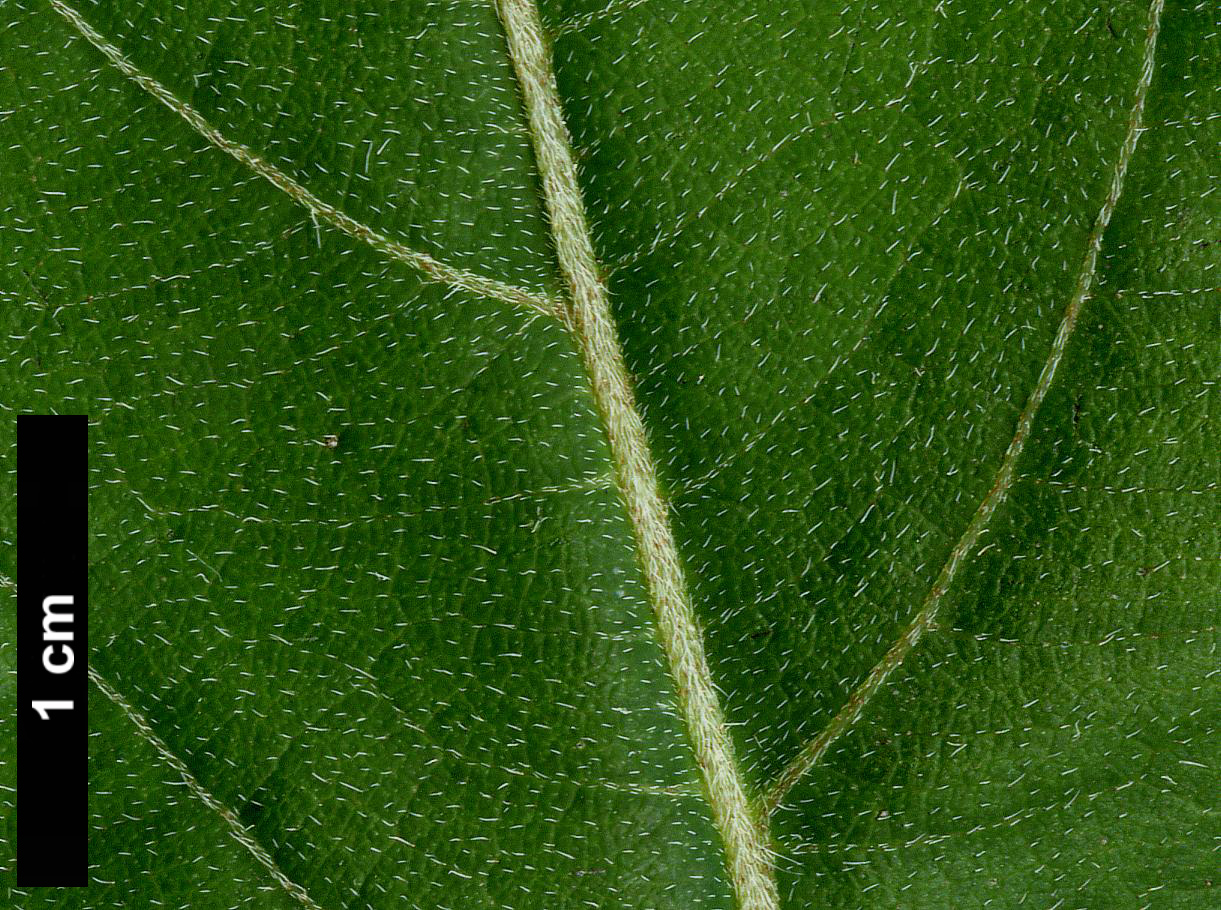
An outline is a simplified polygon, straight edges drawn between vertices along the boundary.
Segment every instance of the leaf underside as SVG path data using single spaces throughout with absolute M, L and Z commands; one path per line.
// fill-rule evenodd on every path
M 560 263 L 532 131 L 495 3 L 464 0 L 288 4 L 9 0 L 0 28 L 0 456 L 13 488 L 16 413 L 89 413 L 91 420 L 90 888 L 78 891 L 15 887 L 14 615 L 0 612 L 0 905 L 24 908 L 601 908 L 730 910 L 741 905 L 690 731 L 613 441 L 572 324 L 545 315 L 572 290 Z M 1156 3 L 1137 2 L 681 3 L 674 0 L 552 0 L 539 4 L 596 253 L 744 792 L 763 807 L 781 908 L 1202 908 L 1215 906 L 1218 462 L 1208 425 L 1217 397 L 1217 15 L 1213 3 Z M 0 579 L 15 591 L 15 498 L 0 504 Z M 928 630 L 886 663 L 923 614 Z M 477 282 L 431 272 L 410 251 Z M 800 759 L 830 729 L 815 762 Z

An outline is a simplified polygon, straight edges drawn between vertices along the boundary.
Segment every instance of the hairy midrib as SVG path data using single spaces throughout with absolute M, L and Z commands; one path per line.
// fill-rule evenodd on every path
M 620 493 L 632 524 L 639 562 L 650 594 L 658 632 L 715 823 L 723 843 L 727 869 L 740 910 L 776 910 L 780 905 L 766 823 L 747 789 L 715 687 L 669 519 L 669 506 L 662 494 L 641 415 L 637 407 L 587 223 L 573 153 L 535 0 L 496 0 L 525 106 L 557 258 L 569 290 L 565 322 L 581 353 L 615 465 Z
M 659 636 L 666 654 L 712 813 L 724 843 L 728 869 L 741 910 L 776 910 L 778 901 L 765 821 L 747 793 L 704 652 L 702 635 L 696 622 L 641 417 L 637 410 L 587 226 L 572 154 L 538 12 L 532 0 L 501 0 L 498 5 L 527 110 L 560 270 L 569 284 L 569 300 L 560 302 L 445 263 L 424 252 L 414 250 L 362 223 L 318 197 L 254 151 L 222 134 L 196 110 L 138 67 L 64 0 L 47 0 L 114 67 L 181 118 L 208 142 L 273 184 L 317 219 L 411 266 L 428 279 L 558 319 L 570 333 L 581 352 L 613 456 L 618 484 L 635 532 L 638 553 L 657 618 Z
M 779 905 L 768 841 L 768 819 L 790 788 L 854 722 L 875 693 L 933 625 L 942 598 L 1012 485 L 1015 466 L 1093 284 L 1103 237 L 1121 193 L 1126 172 L 1141 133 L 1144 103 L 1151 81 L 1163 0 L 1152 0 L 1143 65 L 1126 137 L 1112 175 L 1109 192 L 1090 234 L 1086 255 L 1048 358 L 1024 409 L 995 479 L 912 623 L 824 730 L 808 744 L 759 801 L 750 801 L 711 675 L 643 423 L 637 408 L 587 225 L 570 144 L 534 0 L 496 0 L 526 104 L 559 266 L 568 284 L 569 298 L 560 305 L 534 292 L 450 266 L 368 228 L 318 198 L 245 147 L 220 135 L 197 113 L 136 68 L 62 0 L 48 1 L 120 70 L 177 113 L 218 148 L 252 168 L 322 220 L 422 272 L 428 279 L 560 319 L 581 351 L 614 459 L 620 491 L 633 525 L 639 557 L 657 616 L 658 627 L 713 813 L 724 842 L 731 877 L 741 910 L 773 910 Z

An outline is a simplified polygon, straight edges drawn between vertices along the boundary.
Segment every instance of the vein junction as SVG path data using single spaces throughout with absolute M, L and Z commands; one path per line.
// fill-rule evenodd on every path
M 728 872 L 741 910 L 776 910 L 779 902 L 766 825 L 748 796 L 710 671 L 668 517 L 641 417 L 637 408 L 610 309 L 607 291 L 596 262 L 578 183 L 575 164 L 539 15 L 533 0 L 498 0 L 497 5 L 524 99 L 558 259 L 570 290 L 566 323 L 580 349 L 610 445 L 622 497 L 633 525 L 638 555 L 654 607 L 658 631 L 674 679 L 677 696 L 699 766 L 714 819 L 724 844 Z
M 728 870 L 741 910 L 775 910 L 780 906 L 766 820 L 781 804 L 794 785 L 857 720 L 865 707 L 935 623 L 945 595 L 1012 487 L 1019 461 L 1038 412 L 1050 388 L 1094 282 L 1100 250 L 1142 130 L 1145 101 L 1152 81 L 1163 0 L 1151 2 L 1143 62 L 1126 133 L 1105 199 L 1092 227 L 1082 265 L 1045 363 L 1023 409 L 991 487 L 958 540 L 913 620 L 823 731 L 810 741 L 757 802 L 749 799 L 711 674 L 640 413 L 636 404 L 611 313 L 608 295 L 593 249 L 571 147 L 535 0 L 496 0 L 525 103 L 559 265 L 569 287 L 564 303 L 445 263 L 382 234 L 327 203 L 246 146 L 221 134 L 197 111 L 144 72 L 62 0 L 48 2 L 119 71 L 175 113 L 208 142 L 263 177 L 320 220 L 421 272 L 427 279 L 557 318 L 569 329 L 580 350 L 606 430 L 621 494 L 632 522 L 639 557 L 656 614 L 658 629 L 716 824 L 724 843 Z M 129 718 L 200 799 L 222 815 L 234 835 L 292 896 L 312 910 L 318 905 L 285 875 L 234 815 L 210 796 L 135 710 L 93 670 L 90 678 Z
M 397 260 L 404 262 L 420 271 L 426 279 L 558 318 L 560 313 L 558 304 L 547 297 L 440 261 L 426 253 L 414 250 L 360 222 L 316 196 L 290 176 L 244 145 L 226 137 L 214 127 L 194 108 L 174 95 L 166 87 L 138 68 L 115 46 L 89 24 L 76 10 L 59 0 L 49 0 L 51 6 L 61 15 L 118 70 L 176 114 L 211 144 L 260 175 L 310 212 L 315 219 L 325 223 Z

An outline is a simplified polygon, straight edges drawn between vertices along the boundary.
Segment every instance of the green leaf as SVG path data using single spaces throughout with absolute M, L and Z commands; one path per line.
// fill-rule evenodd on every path
M 1203 908 L 1215 906 L 1218 464 L 1208 425 L 1221 358 L 1217 343 L 1217 12 L 1213 3 L 1161 2 L 686 3 L 661 0 L 334 0 L 297 4 L 12 0 L 0 7 L 3 462 L 12 489 L 17 412 L 91 415 L 90 881 L 86 890 L 15 886 L 14 618 L 0 613 L 0 905 L 18 907 L 144 908 L 795 910 L 799 908 Z M 0 509 L 0 585 L 17 590 L 13 497 Z

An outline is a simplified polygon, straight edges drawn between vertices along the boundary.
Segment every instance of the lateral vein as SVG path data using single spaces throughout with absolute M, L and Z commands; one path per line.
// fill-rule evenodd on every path
M 916 616 L 830 722 L 777 777 L 762 800 L 762 811 L 770 818 L 799 779 L 821 760 L 829 746 L 852 726 L 872 698 L 923 637 L 934 626 L 942 601 L 962 565 L 967 561 L 996 510 L 1004 502 L 1013 483 L 1017 465 L 1039 409 L 1047 395 L 1095 279 L 1097 262 L 1105 233 L 1122 192 L 1127 171 L 1142 132 L 1145 102 L 1153 75 L 1157 41 L 1164 0 L 1153 0 L 1150 7 L 1143 60 L 1126 135 L 1113 171 L 1109 189 L 1091 230 L 1081 269 L 1038 380 L 1017 421 L 1015 433 L 1003 457 L 993 483 L 940 572 Z
M 620 492 L 632 522 L 638 554 L 656 616 L 658 631 L 675 683 L 676 692 L 715 821 L 724 844 L 728 872 L 741 910 L 777 910 L 779 901 L 766 825 L 747 795 L 703 645 L 645 431 L 635 400 L 611 313 L 607 291 L 596 260 L 577 179 L 576 167 L 535 0 L 496 0 L 510 54 L 523 95 L 559 265 L 569 285 L 567 324 L 581 352 L 614 459 Z
M 60 0 L 49 0 L 50 5 L 62 16 L 119 71 L 184 120 L 193 129 L 215 147 L 251 169 L 310 212 L 314 218 L 325 222 L 349 236 L 417 269 L 427 280 L 447 285 L 556 318 L 560 317 L 560 303 L 545 296 L 440 261 L 426 253 L 412 249 L 366 225 L 319 198 L 287 174 L 243 144 L 225 136 L 214 127 L 193 107 L 175 96 L 169 89 L 141 70 L 73 8 Z
M 191 793 L 221 817 L 229 829 L 231 836 L 246 849 L 285 891 L 309 910 L 322 910 L 302 886 L 288 877 L 267 851 L 255 838 L 252 831 L 240 821 L 235 812 L 223 804 L 204 787 L 186 765 L 170 748 L 153 729 L 147 719 L 118 692 L 95 668 L 89 667 L 89 678 L 107 698 L 116 704 L 137 729 L 138 735 L 156 750 L 166 764 L 179 774 Z

